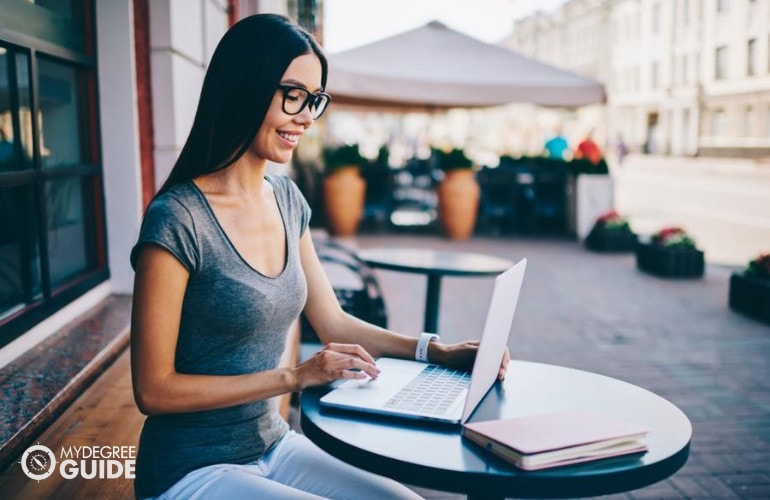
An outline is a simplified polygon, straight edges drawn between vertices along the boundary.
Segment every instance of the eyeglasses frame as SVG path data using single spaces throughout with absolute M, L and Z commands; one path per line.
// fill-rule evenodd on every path
M 328 108 L 332 100 L 332 96 L 325 92 L 312 93 L 305 87 L 294 85 L 279 84 L 276 89 L 282 91 L 282 111 L 291 116 L 299 115 L 308 105 L 315 106 L 315 105 L 319 98 L 324 97 L 328 99 L 328 102 L 320 114 L 312 118 L 315 120 L 319 119 Z M 291 113 L 286 110 L 286 101 L 288 92 L 292 90 L 301 90 L 307 93 L 307 96 L 297 112 Z M 313 115 L 311 111 L 311 116 Z

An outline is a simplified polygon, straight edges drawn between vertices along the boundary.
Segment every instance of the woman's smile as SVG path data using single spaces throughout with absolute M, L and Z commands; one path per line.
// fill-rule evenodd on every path
M 296 146 L 298 142 L 300 137 L 303 134 L 295 132 L 277 131 L 278 136 L 283 139 L 286 144 L 292 147 Z

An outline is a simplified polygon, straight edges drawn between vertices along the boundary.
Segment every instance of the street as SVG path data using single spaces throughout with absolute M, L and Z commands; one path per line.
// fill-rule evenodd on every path
M 746 160 L 629 155 L 621 166 L 613 170 L 615 185 L 615 206 L 619 213 L 628 217 L 634 230 L 639 234 L 648 235 L 665 226 L 681 226 L 691 234 L 705 254 L 708 262 L 742 267 L 759 254 L 770 252 L 770 164 Z

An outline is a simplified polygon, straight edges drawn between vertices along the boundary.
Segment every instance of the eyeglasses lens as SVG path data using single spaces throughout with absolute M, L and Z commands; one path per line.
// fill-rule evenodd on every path
M 321 94 L 310 94 L 307 90 L 299 88 L 286 88 L 284 92 L 283 106 L 285 112 L 291 115 L 299 114 L 303 109 L 306 104 L 309 105 L 312 117 L 316 119 L 320 117 L 326 108 L 329 102 L 328 96 Z
M 323 94 L 315 96 L 315 102 L 311 106 L 311 113 L 314 119 L 318 118 L 322 115 L 329 103 L 329 97 Z

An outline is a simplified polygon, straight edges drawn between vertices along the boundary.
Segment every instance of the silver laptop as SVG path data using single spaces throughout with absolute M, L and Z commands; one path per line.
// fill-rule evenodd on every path
M 378 379 L 349 380 L 319 399 L 322 406 L 333 407 L 387 415 L 457 424 L 465 423 L 496 380 L 500 365 L 507 343 L 526 268 L 526 259 L 522 259 L 519 263 L 497 276 L 475 362 L 471 373 L 450 369 L 437 365 L 408 360 L 389 358 L 379 358 L 376 363 L 381 372 Z

